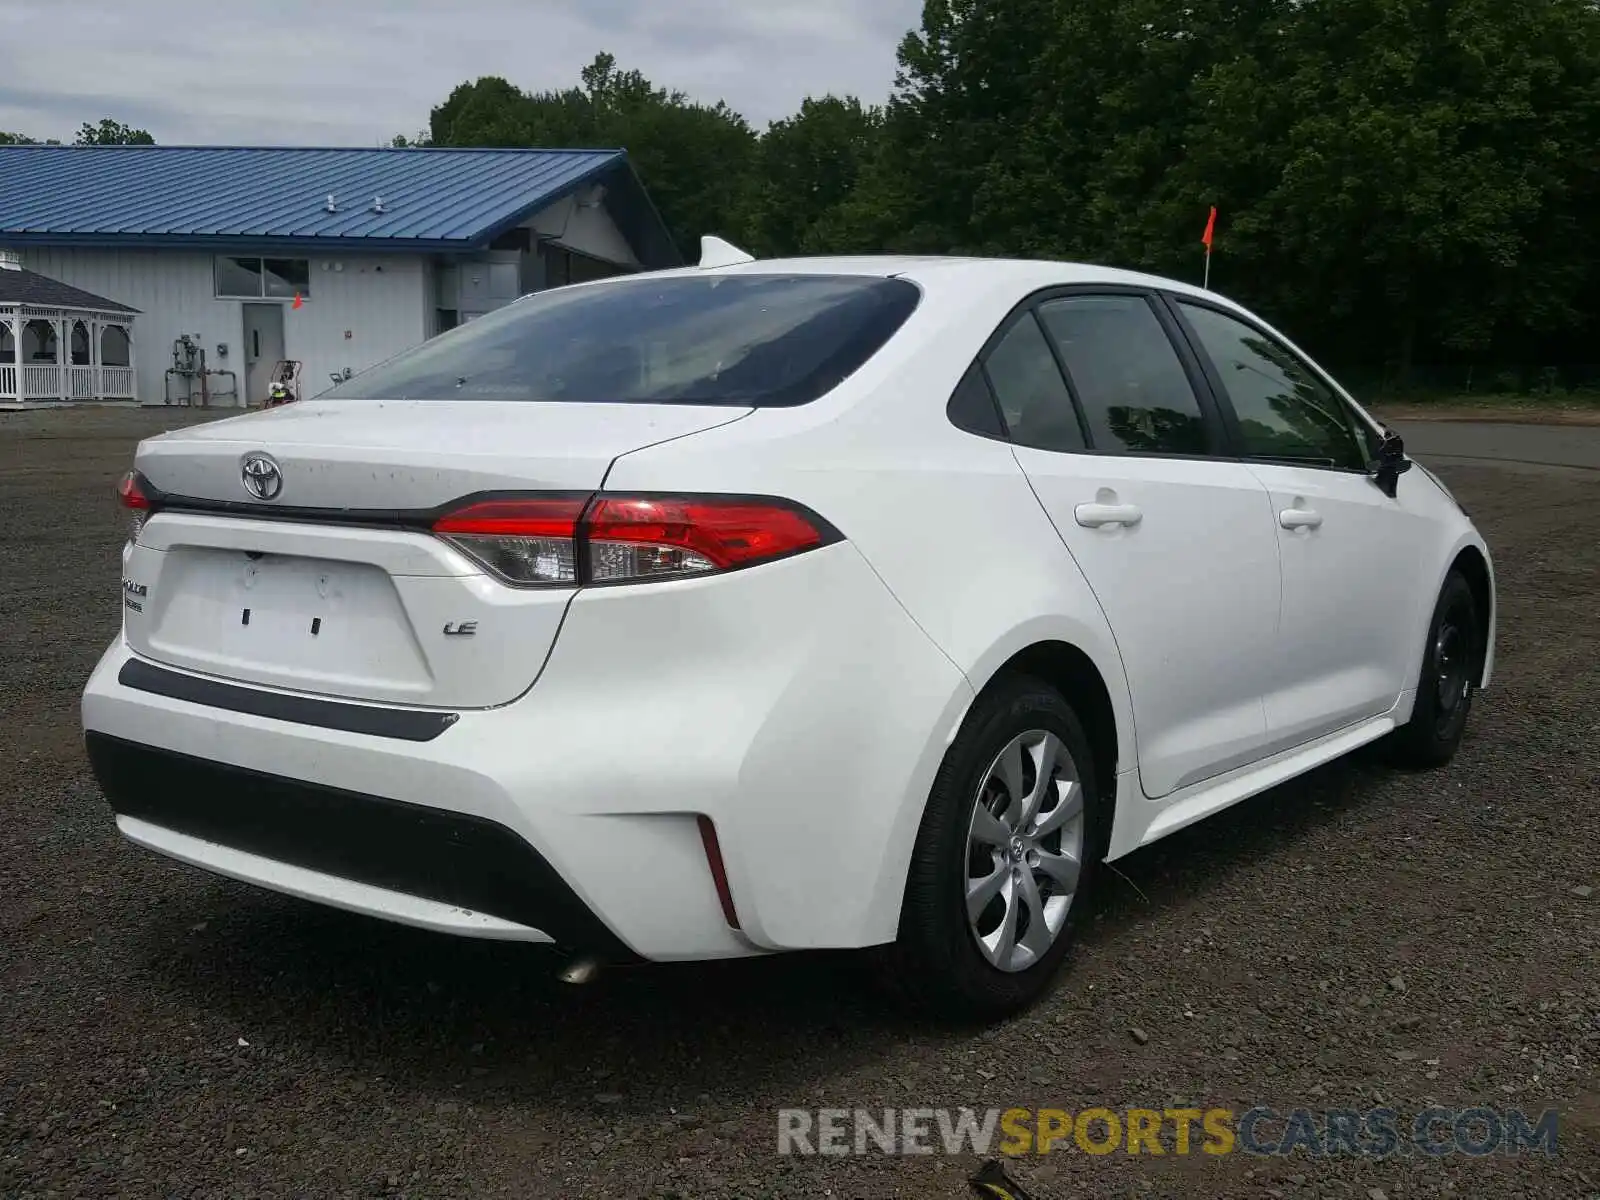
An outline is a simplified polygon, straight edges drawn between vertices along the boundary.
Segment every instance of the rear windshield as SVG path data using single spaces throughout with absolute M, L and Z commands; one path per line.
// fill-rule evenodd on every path
M 857 276 L 743 274 L 632 279 L 539 292 L 441 335 L 335 387 L 323 398 L 662 403 L 780 407 L 808 403 L 835 387 L 879 351 L 915 309 L 921 292 L 905 280 Z

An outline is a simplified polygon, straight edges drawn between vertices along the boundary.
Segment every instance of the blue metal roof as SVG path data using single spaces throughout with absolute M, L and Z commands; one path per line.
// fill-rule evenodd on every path
M 345 248 L 441 250 L 478 248 L 540 209 L 589 183 L 604 181 L 620 201 L 630 238 L 647 266 L 676 265 L 678 254 L 621 150 L 5 146 L 0 148 L 0 245 L 209 246 L 256 244 L 326 246 L 335 241 Z M 336 211 L 326 211 L 330 194 Z

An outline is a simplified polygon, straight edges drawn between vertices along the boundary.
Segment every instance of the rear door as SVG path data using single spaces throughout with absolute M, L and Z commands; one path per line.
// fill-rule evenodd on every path
M 1418 598 L 1432 590 L 1420 578 L 1429 561 L 1430 529 L 1425 517 L 1407 508 L 1407 488 L 1391 499 L 1374 484 L 1367 466 L 1375 453 L 1366 428 L 1311 364 L 1253 322 L 1199 300 L 1173 298 L 1172 305 L 1204 363 L 1242 456 L 1269 491 L 1283 571 L 1283 622 L 1267 682 L 1266 707 L 1272 749 L 1288 749 L 1391 710 L 1418 664 L 1422 647 L 1411 644 Z
M 1017 315 L 989 352 L 984 366 L 1015 443 L 1015 455 L 1064 543 L 1089 582 L 1113 630 L 1131 688 L 1141 783 L 1146 794 L 1157 798 L 1249 762 L 1261 755 L 1268 736 L 1262 698 L 1279 617 L 1279 568 L 1270 510 L 1263 485 L 1245 466 L 1222 455 L 1223 430 L 1206 394 L 1192 385 L 1193 359 L 1173 341 L 1171 315 L 1144 291 L 1103 289 L 1054 293 Z

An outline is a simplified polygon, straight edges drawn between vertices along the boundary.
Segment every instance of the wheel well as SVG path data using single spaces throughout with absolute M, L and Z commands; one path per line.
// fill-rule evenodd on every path
M 1481 683 L 1487 652 L 1493 599 L 1488 566 L 1481 552 L 1475 546 L 1468 546 L 1459 553 L 1452 565 L 1452 570 L 1459 570 L 1468 583 L 1473 595 L 1478 618 L 1477 660 L 1475 664 L 1477 679 Z
M 1093 662 L 1083 651 L 1068 643 L 1050 640 L 1029 646 L 1008 660 L 996 674 L 1025 675 L 1045 683 L 1059 691 L 1072 705 L 1083 725 L 1090 743 L 1095 777 L 1099 785 L 1100 798 L 1109 816 L 1115 801 L 1118 760 L 1118 740 L 1114 709 L 1105 682 Z M 1110 819 L 1101 826 L 1109 833 Z

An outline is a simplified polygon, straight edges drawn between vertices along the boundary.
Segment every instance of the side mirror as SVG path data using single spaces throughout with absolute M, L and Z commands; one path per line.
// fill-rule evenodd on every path
M 1413 462 L 1406 456 L 1403 440 L 1400 435 L 1391 430 L 1386 430 L 1382 440 L 1377 458 L 1371 466 L 1373 481 L 1382 492 L 1392 499 L 1397 495 L 1399 476 L 1411 469 Z

